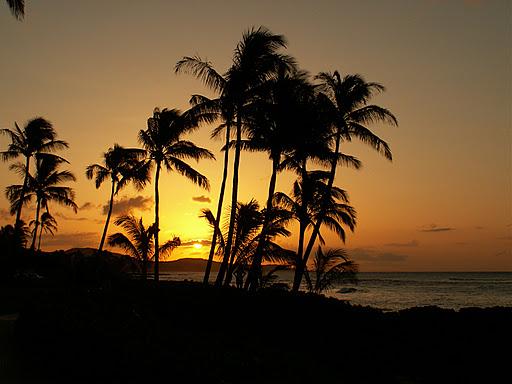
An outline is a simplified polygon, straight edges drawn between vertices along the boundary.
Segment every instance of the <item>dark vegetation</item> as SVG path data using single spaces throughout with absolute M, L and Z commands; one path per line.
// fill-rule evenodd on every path
M 4 380 L 15 382 L 26 380 L 38 382 L 146 382 L 155 379 L 173 382 L 245 383 L 438 383 L 494 382 L 505 373 L 508 358 L 507 349 L 512 340 L 509 328 L 512 318 L 512 308 L 477 309 L 469 308 L 458 312 L 436 308 L 415 308 L 395 313 L 384 313 L 376 309 L 353 306 L 337 300 L 311 294 L 293 294 L 281 290 L 263 289 L 253 294 L 239 289 L 207 287 L 197 283 L 154 282 L 119 280 L 106 287 L 48 283 L 44 281 L 4 286 L 0 290 L 2 310 L 20 310 L 20 315 L 11 331 L 10 355 L 5 360 Z

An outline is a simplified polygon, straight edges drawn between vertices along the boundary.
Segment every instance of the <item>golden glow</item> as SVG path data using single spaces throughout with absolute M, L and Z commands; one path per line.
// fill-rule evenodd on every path
M 196 244 L 193 244 L 193 247 L 196 249 L 201 249 L 203 247 L 202 244 L 198 243 L 194 243 Z

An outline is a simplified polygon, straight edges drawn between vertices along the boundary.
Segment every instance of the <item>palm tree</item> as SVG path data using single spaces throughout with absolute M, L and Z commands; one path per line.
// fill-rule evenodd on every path
M 314 286 L 312 283 L 309 290 L 319 294 L 328 289 L 332 288 L 337 284 L 348 281 L 353 282 L 357 281 L 356 276 L 358 269 L 358 265 L 350 259 L 345 251 L 341 249 L 329 249 L 325 254 L 320 246 L 319 246 L 313 260 L 313 264 Z
M 273 34 L 267 29 L 263 27 L 246 31 L 235 49 L 232 65 L 225 75 L 227 80 L 225 88 L 230 100 L 234 101 L 234 111 L 236 118 L 236 137 L 233 170 L 233 179 L 229 228 L 226 240 L 226 247 L 215 285 L 221 285 L 227 269 L 232 249 L 238 192 L 240 156 L 242 147 L 242 131 L 244 123 L 247 118 L 247 108 L 254 99 L 255 91 L 265 82 L 275 77 L 278 69 L 286 65 L 290 66 L 294 65 L 294 60 L 287 56 L 280 54 L 278 50 L 286 47 L 286 41 L 283 36 Z
M 226 286 L 230 285 L 233 275 L 237 275 L 245 269 L 252 261 L 254 257 L 256 249 L 260 239 L 260 234 L 264 216 L 266 215 L 265 210 L 260 210 L 259 204 L 254 199 L 246 203 L 238 202 L 236 210 L 234 245 L 231 252 L 225 278 L 222 283 Z M 289 236 L 290 232 L 285 228 L 291 217 L 286 211 L 276 209 L 270 216 L 270 220 L 265 243 L 263 248 L 264 260 L 269 262 L 290 263 L 293 252 L 286 250 L 274 242 L 274 239 L 279 236 Z M 219 238 L 219 245 L 216 251 L 217 255 L 222 258 L 225 252 L 224 237 L 229 230 L 229 220 L 224 224 L 224 229 Z M 204 210 L 201 216 L 207 219 L 212 228 L 215 224 L 213 216 L 210 211 Z
M 152 117 L 148 119 L 146 130 L 140 130 L 138 135 L 139 141 L 147 153 L 147 163 L 148 167 L 156 166 L 155 181 L 155 263 L 154 275 L 157 282 L 159 277 L 159 183 L 160 173 L 163 165 L 167 171 L 174 171 L 184 176 L 202 188 L 209 189 L 209 183 L 206 177 L 194 169 L 183 160 L 188 159 L 193 159 L 197 161 L 201 159 L 215 159 L 214 155 L 206 149 L 198 147 L 190 141 L 182 140 L 182 136 L 197 127 L 197 120 L 192 119 L 189 114 L 183 113 L 175 109 L 163 110 L 155 109 Z
M 302 174 L 295 182 L 290 197 L 280 192 L 276 193 L 274 197 L 278 206 L 289 211 L 292 216 L 299 224 L 299 239 L 295 262 L 295 272 L 293 290 L 298 290 L 307 264 L 308 258 L 303 254 L 306 230 L 316 226 L 319 221 L 325 226 L 336 233 L 344 243 L 346 237 L 344 226 L 353 231 L 356 224 L 356 212 L 349 204 L 348 193 L 337 187 L 333 186 L 329 189 L 326 182 L 329 177 L 329 173 L 322 171 L 310 171 Z M 324 239 L 320 235 L 320 242 L 324 243 Z
M 56 140 L 56 133 L 51 123 L 43 118 L 39 117 L 31 120 L 21 129 L 15 122 L 15 129 L 1 129 L 0 134 L 8 136 L 11 141 L 6 151 L 1 152 L 2 160 L 7 161 L 17 158 L 21 156 L 25 157 L 25 169 L 23 186 L 20 192 L 20 200 L 23 201 L 26 192 L 30 169 L 30 161 L 33 156 L 39 153 L 51 153 L 68 147 L 67 142 L 60 140 Z M 22 210 L 23 205 L 19 205 L 18 209 L 14 212 L 16 215 L 15 228 L 20 223 Z
M 21 20 L 24 18 L 25 10 L 25 1 L 23 0 L 6 0 L 7 3 L 13 15 L 17 20 Z
M 340 146 L 342 141 L 350 141 L 355 138 L 370 146 L 384 156 L 388 160 L 392 161 L 392 155 L 388 144 L 373 133 L 365 126 L 370 123 L 377 123 L 381 122 L 397 126 L 397 118 L 388 110 L 376 105 L 368 104 L 374 94 L 386 90 L 381 84 L 373 82 L 366 82 L 361 75 L 348 75 L 342 78 L 336 70 L 333 74 L 325 72 L 321 73 L 316 77 L 320 81 L 321 97 L 329 107 L 327 115 L 331 122 L 333 130 L 332 135 L 334 147 L 330 168 L 330 174 L 327 186 L 327 192 L 332 189 L 340 156 Z M 321 208 L 319 219 L 315 224 L 304 254 L 306 262 L 317 239 L 329 198 L 327 193 Z M 298 290 L 302 276 L 298 276 L 299 280 L 294 282 L 293 290 Z
M 193 95 L 190 101 L 192 105 L 191 111 L 196 117 L 207 116 L 211 118 L 212 122 L 217 119 L 223 119 L 223 124 L 212 134 L 212 138 L 218 134 L 222 128 L 225 128 L 225 147 L 223 165 L 223 171 L 217 206 L 216 216 L 214 218 L 213 231 L 210 249 L 203 280 L 203 284 L 208 284 L 215 251 L 218 239 L 221 234 L 219 229 L 226 185 L 228 172 L 229 158 L 229 144 L 231 137 L 231 128 L 233 124 L 233 101 L 229 100 L 229 95 L 226 94 L 226 79 L 214 69 L 211 63 L 198 56 L 192 57 L 185 57 L 176 64 L 175 69 L 175 73 L 189 73 L 203 81 L 204 84 L 212 90 L 220 94 L 218 98 L 213 100 L 201 95 Z
M 122 233 L 116 233 L 108 236 L 108 245 L 121 248 L 127 252 L 130 256 L 139 260 L 142 264 L 143 277 L 145 281 L 147 278 L 148 261 L 155 255 L 154 240 L 156 232 L 156 228 L 155 224 L 148 227 L 144 226 L 142 218 L 138 219 L 132 215 L 124 215 L 119 217 L 115 220 L 115 224 L 122 227 L 127 232 L 128 236 Z M 173 249 L 182 244 L 178 236 L 166 242 L 159 248 L 160 255 L 169 255 Z
M 67 161 L 59 157 L 40 154 L 36 156 L 36 169 L 33 175 L 29 173 L 27 186 L 25 191 L 24 185 L 11 185 L 6 188 L 6 193 L 8 198 L 11 203 L 11 213 L 16 212 L 21 206 L 26 205 L 35 197 L 36 203 L 36 211 L 34 228 L 31 249 L 35 250 L 35 244 L 40 223 L 40 212 L 41 208 L 48 210 L 48 205 L 50 201 L 54 201 L 62 205 L 70 207 L 76 212 L 78 208 L 74 200 L 74 191 L 70 187 L 58 185 L 68 181 L 76 181 L 75 177 L 71 172 L 66 170 L 60 171 L 59 166 Z M 26 166 L 21 163 L 16 163 L 11 165 L 11 169 L 16 171 L 20 174 L 26 174 Z
M 127 148 L 114 144 L 115 145 L 103 154 L 103 164 L 95 164 L 89 165 L 86 169 L 86 178 L 95 180 L 95 185 L 97 189 L 108 179 L 110 179 L 111 185 L 111 190 L 107 215 L 102 235 L 98 249 L 99 255 L 102 252 L 113 208 L 114 200 L 115 195 L 131 181 L 137 190 L 141 190 L 149 180 L 149 168 L 140 160 L 144 157 L 145 151 L 140 149 L 131 148 Z
M 49 233 L 53 236 L 57 230 L 57 223 L 54 217 L 47 211 L 42 213 L 41 218 L 38 244 L 37 251 L 39 252 L 41 248 L 41 242 L 43 230 L 45 233 Z M 32 235 L 34 236 L 36 220 L 32 220 L 29 224 L 29 226 L 34 227 Z

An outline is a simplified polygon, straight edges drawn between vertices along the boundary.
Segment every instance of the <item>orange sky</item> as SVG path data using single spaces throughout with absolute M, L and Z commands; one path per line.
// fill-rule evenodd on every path
M 171 69 L 182 56 L 198 54 L 208 58 L 220 72 L 229 66 L 233 48 L 246 28 L 262 25 L 289 38 L 289 52 L 311 73 L 337 69 L 343 73 L 362 73 L 369 81 L 379 81 L 389 89 L 374 101 L 392 110 L 399 119 L 400 128 L 374 127 L 375 132 L 391 143 L 395 162 L 389 163 L 360 144 L 348 144 L 343 150 L 360 158 L 365 165 L 361 171 L 340 169 L 335 183 L 348 191 L 359 216 L 355 234 L 350 234 L 346 246 L 364 271 L 467 270 L 512 270 L 512 144 L 511 3 L 507 1 L 324 1 L 209 1 L 99 1 L 29 0 L 25 22 L 18 22 L 10 15 L 5 2 L 0 2 L 0 87 L 0 127 L 13 127 L 13 122 L 24 123 L 30 118 L 41 115 L 52 121 L 59 133 L 72 146 L 65 154 L 79 180 L 75 185 L 78 204 L 83 207 L 78 214 L 54 207 L 59 225 L 58 236 L 43 239 L 43 249 L 60 249 L 75 246 L 97 246 L 103 222 L 102 209 L 110 193 L 107 184 L 97 191 L 83 173 L 87 164 L 100 161 L 100 154 L 115 142 L 127 146 L 136 145 L 136 136 L 155 106 L 185 109 L 191 93 L 208 93 L 200 83 L 187 75 L 175 76 Z M 163 239 L 178 234 L 186 244 L 172 257 L 203 257 L 208 247 L 192 248 L 194 241 L 209 238 L 208 226 L 197 216 L 203 206 L 215 210 L 222 161 L 204 162 L 196 167 L 210 178 L 212 189 L 207 193 L 177 175 L 165 174 L 161 180 L 161 231 Z M 265 199 L 271 164 L 264 154 L 242 154 L 240 200 Z M 152 187 L 136 195 L 129 188 L 120 195 L 123 205 L 152 223 Z M 192 140 L 218 154 L 222 143 L 209 140 L 209 127 L 191 135 Z M 4 164 L 0 169 L 2 188 L 17 181 Z M 278 180 L 278 190 L 288 192 L 294 177 L 283 173 Z M 0 224 L 12 222 L 6 211 L 8 204 L 4 198 L 0 202 Z M 284 245 L 295 249 L 296 237 L 280 241 Z M 197 196 L 207 196 L 213 203 L 192 201 Z M 332 236 L 328 235 L 329 246 L 343 246 Z

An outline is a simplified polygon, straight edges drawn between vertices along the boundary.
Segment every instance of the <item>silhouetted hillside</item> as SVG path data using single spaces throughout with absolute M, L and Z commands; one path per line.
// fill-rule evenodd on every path
M 176 260 L 163 262 L 160 263 L 160 270 L 163 272 L 204 272 L 206 266 L 207 260 L 203 259 L 195 258 L 184 258 Z M 212 265 L 212 271 L 218 271 L 220 263 L 214 261 Z

